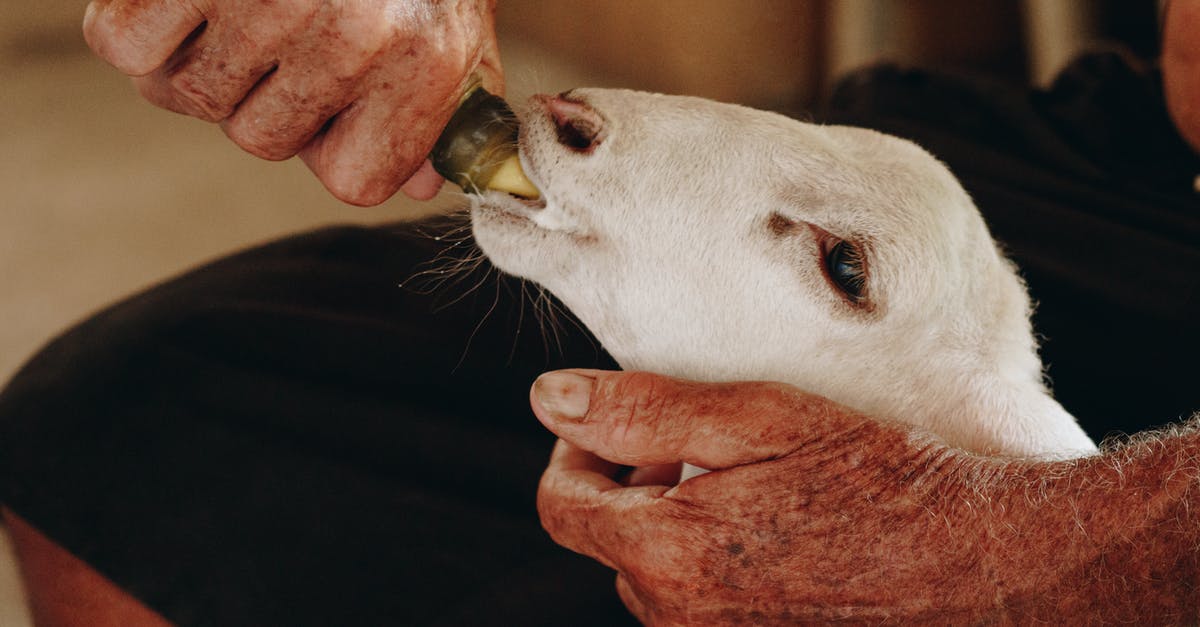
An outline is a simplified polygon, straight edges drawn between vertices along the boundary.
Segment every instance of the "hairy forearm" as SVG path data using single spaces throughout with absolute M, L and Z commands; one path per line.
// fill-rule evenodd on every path
M 993 568 L 997 603 L 1003 614 L 1021 623 L 1030 619 L 1138 623 L 1194 623 L 1200 616 L 1200 559 L 1200 490 L 1200 434 L 1195 425 L 1144 437 L 1109 449 L 1101 455 L 1072 462 L 1022 465 L 1003 485 L 1002 512 L 988 528 L 988 567 Z

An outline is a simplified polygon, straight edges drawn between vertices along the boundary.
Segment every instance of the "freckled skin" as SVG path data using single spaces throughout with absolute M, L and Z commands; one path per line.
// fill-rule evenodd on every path
M 344 201 L 361 205 L 379 204 L 400 189 L 419 200 L 434 196 L 442 181 L 423 161 L 455 108 L 471 74 L 477 72 L 492 93 L 503 93 L 503 79 L 493 25 L 494 0 L 367 0 L 358 2 L 206 0 L 93 0 L 84 22 L 85 37 L 96 53 L 127 74 L 147 100 L 171 110 L 217 123 L 242 148 L 265 159 L 282 160 L 298 154 L 332 193 Z
M 1067 462 L 1037 462 L 970 455 L 947 447 L 905 425 L 876 422 L 819 397 L 775 383 L 699 384 L 646 374 L 580 371 L 594 380 L 587 412 L 581 422 L 554 415 L 533 398 L 534 412 L 560 439 L 539 489 L 538 506 L 543 524 L 556 541 L 618 570 L 617 588 L 627 607 L 646 624 L 797 624 L 842 621 L 852 624 L 907 623 L 1194 623 L 1200 616 L 1197 558 L 1200 524 L 1195 518 L 1200 472 L 1193 459 L 1200 433 L 1192 431 Z M 682 461 L 717 470 L 677 485 L 623 485 L 613 480 L 618 465 L 674 464 Z

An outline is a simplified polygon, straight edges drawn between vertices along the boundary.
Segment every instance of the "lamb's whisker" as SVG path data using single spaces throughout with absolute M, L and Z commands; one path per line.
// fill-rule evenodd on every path
M 474 339 L 484 324 L 495 310 L 500 302 L 501 288 L 502 281 L 498 279 L 494 282 L 496 287 L 495 294 L 492 304 L 474 328 L 467 341 L 459 360 L 452 371 L 457 372 L 458 368 L 462 365 L 466 358 Z M 485 280 L 496 269 L 494 266 L 489 266 L 485 273 Z
M 553 300 L 546 289 L 539 286 L 539 302 L 544 310 L 544 314 L 543 318 L 547 323 L 555 342 L 555 348 L 561 357 L 564 353 L 562 339 L 560 332 L 560 325 L 554 305 Z M 547 354 L 549 351 L 549 343 L 547 340 L 546 345 Z M 543 336 L 546 335 L 544 326 L 543 328 Z
M 439 312 L 459 302 L 476 291 L 487 282 L 491 274 L 493 268 L 489 267 L 487 271 L 470 287 L 454 298 L 438 305 L 432 311 Z M 460 274 L 453 282 L 449 283 L 446 287 L 452 287 L 461 283 L 486 261 L 486 257 L 481 254 L 474 258 L 468 269 Z
M 546 306 L 552 322 L 563 331 L 567 330 L 561 321 L 566 320 L 586 339 L 596 355 L 599 355 L 601 348 L 596 342 L 593 336 L 579 320 L 576 316 L 569 312 L 563 304 L 555 299 L 547 292 L 545 300 Z M 559 350 L 562 355 L 562 347 L 560 343 Z
M 430 260 L 419 265 L 417 271 L 400 283 L 400 287 L 408 289 L 423 295 L 427 295 L 448 285 L 458 284 L 473 272 L 482 260 L 483 256 L 471 239 L 469 219 L 450 228 L 441 227 L 436 234 L 420 228 L 419 233 L 436 241 L 449 241 L 448 245 L 443 248 Z M 451 224 L 462 218 L 458 216 L 448 216 Z
M 529 298 L 529 294 L 527 288 L 528 280 L 520 277 L 516 277 L 519 281 L 518 285 L 520 291 L 518 295 L 518 319 L 516 325 L 516 330 L 513 336 L 513 341 L 510 350 L 508 361 L 511 364 L 515 356 L 524 324 L 526 302 Z M 536 307 L 534 311 L 536 318 Z

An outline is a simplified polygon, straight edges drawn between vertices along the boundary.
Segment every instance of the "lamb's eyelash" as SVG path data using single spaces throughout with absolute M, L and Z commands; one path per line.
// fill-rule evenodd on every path
M 867 285 L 869 273 L 864 246 L 853 240 L 840 237 L 814 224 L 790 218 L 779 212 L 772 212 L 766 222 L 767 228 L 777 237 L 785 237 L 793 234 L 800 228 L 807 227 L 811 230 L 817 244 L 818 261 L 829 284 L 853 306 L 869 306 Z
M 861 247 L 853 242 L 846 240 L 839 240 L 823 252 L 824 262 L 831 281 L 855 304 L 859 303 L 866 298 L 866 283 L 867 279 L 866 260 Z

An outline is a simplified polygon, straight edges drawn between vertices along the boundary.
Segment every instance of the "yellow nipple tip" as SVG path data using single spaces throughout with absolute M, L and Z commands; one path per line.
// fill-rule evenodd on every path
M 485 186 L 489 189 L 505 192 L 531 200 L 537 200 L 540 196 L 540 192 L 533 184 L 524 173 L 517 155 L 511 155 L 502 162 Z

